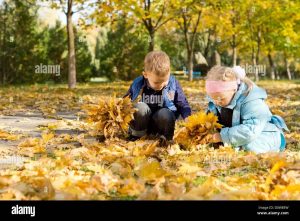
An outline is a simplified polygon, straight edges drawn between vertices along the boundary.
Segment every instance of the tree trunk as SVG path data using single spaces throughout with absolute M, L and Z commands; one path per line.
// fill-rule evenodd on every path
M 236 60 L 237 62 L 237 50 L 235 46 L 233 49 L 233 57 L 232 55 L 233 59 L 233 66 L 236 66 L 237 64 Z
M 257 37 L 257 44 L 256 59 L 256 63 L 258 66 L 259 62 L 260 53 L 261 39 L 261 32 L 262 31 L 258 30 Z
M 6 27 L 7 27 L 5 18 L 7 18 L 8 5 L 5 1 L 4 3 L 4 6 L 3 17 L 1 13 L 1 22 L 3 22 L 2 26 L 3 28 L 3 33 L 1 29 L 0 35 L 0 39 L 1 43 L 0 47 L 0 51 L 4 52 L 5 53 L 1 53 L 0 60 L 0 68 L 2 68 L 2 70 L 0 70 L 2 84 L 4 85 L 6 82 L 6 74 L 7 70 L 6 69 L 7 65 L 4 64 L 9 64 L 9 62 L 7 58 L 9 57 L 7 51 L 7 47 L 6 36 L 8 36 L 8 34 L 6 31 Z
M 275 80 L 275 70 L 276 68 L 274 62 L 270 53 L 269 51 L 268 53 L 268 57 L 269 63 L 271 68 L 270 77 L 272 80 Z
M 207 43 L 204 50 L 203 56 L 207 59 L 210 47 L 211 42 L 210 38 L 211 34 L 211 31 L 210 28 L 208 32 Z
M 221 66 L 221 57 L 217 50 L 218 49 L 214 49 L 214 51 L 209 60 L 209 66 L 211 66 L 211 67 L 216 65 Z
M 149 46 L 148 50 L 149 52 L 154 51 L 155 40 L 154 42 L 155 38 L 155 30 L 154 32 L 153 30 L 149 32 L 149 38 L 150 36 L 149 42 Z
M 215 50 L 214 53 L 215 61 L 215 65 L 221 66 L 221 57 L 217 50 Z
M 184 11 L 183 11 L 182 15 L 183 21 L 183 27 L 182 27 L 184 34 L 186 44 L 187 52 L 188 71 L 188 80 L 191 81 L 193 80 L 193 66 L 194 48 L 194 44 L 197 31 L 200 20 L 201 14 L 201 9 L 198 13 L 196 22 L 194 25 L 193 30 L 189 38 L 189 32 L 190 24 L 188 21 L 188 19 Z
M 255 74 L 255 80 L 256 82 L 259 81 L 259 77 L 257 68 L 256 67 L 256 60 L 254 55 L 252 61 L 253 66 L 252 71 L 254 68 Z
M 188 80 L 191 81 L 193 80 L 193 51 L 189 51 L 188 54 Z
M 235 66 L 236 66 L 237 62 L 236 63 L 237 59 L 237 52 L 236 43 L 236 39 L 235 35 L 231 36 L 233 37 L 232 41 L 233 39 L 232 50 L 232 65 Z
M 287 76 L 290 81 L 292 79 L 290 69 L 290 64 L 286 56 L 285 57 L 285 63 Z
M 72 21 L 72 5 L 73 1 L 72 0 L 68 0 L 68 4 L 67 21 L 67 25 L 68 45 L 68 87 L 71 88 L 71 89 L 76 87 L 76 66 L 75 47 L 75 39 Z
M 280 75 L 278 71 L 276 69 L 275 71 L 275 75 L 277 80 L 280 80 Z

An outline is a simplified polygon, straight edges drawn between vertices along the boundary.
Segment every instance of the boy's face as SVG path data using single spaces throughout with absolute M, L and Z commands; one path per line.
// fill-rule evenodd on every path
M 236 91 L 234 90 L 229 90 L 231 91 L 220 92 L 212 93 L 208 93 L 209 96 L 213 99 L 215 104 L 222 107 L 225 107 L 229 105 Z
M 149 84 L 150 87 L 155 90 L 158 91 L 164 88 L 168 83 L 170 75 L 170 73 L 164 76 L 158 76 L 154 73 L 150 72 L 143 72 L 143 76 L 148 80 Z

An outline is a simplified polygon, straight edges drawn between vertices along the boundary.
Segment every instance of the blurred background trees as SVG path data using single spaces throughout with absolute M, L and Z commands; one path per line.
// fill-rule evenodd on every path
M 267 78 L 274 79 L 294 79 L 300 77 L 300 2 L 296 0 L 282 0 L 278 1 L 266 0 L 188 0 L 184 1 L 174 0 L 129 0 L 123 1 L 115 0 L 73 1 L 75 6 L 70 9 L 74 42 L 75 56 L 70 65 L 70 48 L 67 27 L 66 17 L 51 17 L 46 19 L 53 20 L 52 25 L 46 23 L 39 10 L 47 8 L 53 11 L 60 11 L 66 7 L 69 1 L 8 0 L 0 0 L 0 84 L 65 83 L 70 82 L 70 68 L 75 70 L 75 79 L 80 82 L 88 82 L 93 77 L 104 77 L 110 80 L 130 80 L 141 74 L 143 67 L 143 59 L 147 52 L 153 50 L 165 50 L 171 58 L 172 72 L 179 71 L 186 73 L 186 77 L 192 81 L 194 73 L 201 73 L 202 77 L 215 63 L 229 66 L 238 65 L 243 65 L 251 78 L 257 80 Z M 35 69 L 36 65 L 58 65 L 60 69 L 60 75 L 48 74 L 36 74 Z

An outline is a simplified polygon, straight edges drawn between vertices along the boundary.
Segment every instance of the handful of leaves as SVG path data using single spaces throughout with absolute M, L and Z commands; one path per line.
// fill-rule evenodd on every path
M 184 124 L 184 127 L 182 128 L 176 133 L 174 138 L 176 142 L 177 142 L 184 147 L 187 148 L 191 147 L 193 145 L 203 144 L 207 144 L 211 142 L 212 138 L 212 134 L 216 133 L 218 129 L 223 128 L 221 124 L 217 123 L 218 119 L 219 118 L 212 113 L 205 114 L 207 113 L 204 112 L 199 112 L 195 114 L 194 114 L 187 118 L 187 120 Z
M 131 101 L 129 97 L 121 98 L 116 98 L 114 97 L 108 100 L 100 99 L 98 103 L 85 105 L 84 108 L 86 110 L 88 117 L 88 122 L 92 124 L 94 129 L 95 135 L 103 135 L 107 139 L 115 137 L 126 134 L 128 129 L 129 124 L 133 118 L 133 113 L 134 115 L 135 110 Z

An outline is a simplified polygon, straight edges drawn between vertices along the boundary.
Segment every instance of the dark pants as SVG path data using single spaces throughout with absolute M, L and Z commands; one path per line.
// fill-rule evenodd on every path
M 167 108 L 162 108 L 153 113 L 147 104 L 142 102 L 138 102 L 135 106 L 138 110 L 134 114 L 134 120 L 130 124 L 129 130 L 130 134 L 137 137 L 141 137 L 147 134 L 152 134 L 157 135 L 157 134 L 165 136 L 167 140 L 172 140 L 174 134 L 175 124 L 176 119 L 175 115 L 172 111 Z

